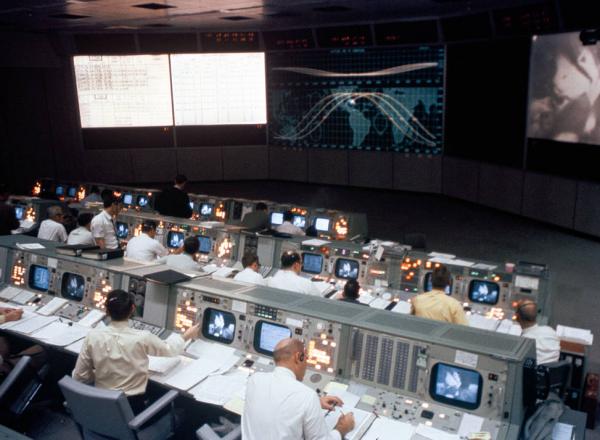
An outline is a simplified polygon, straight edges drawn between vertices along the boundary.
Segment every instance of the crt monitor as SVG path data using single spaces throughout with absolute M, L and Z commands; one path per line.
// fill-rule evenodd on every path
M 65 192 L 65 190 L 64 186 L 60 185 L 57 185 L 55 189 L 55 195 L 59 196 L 63 196 Z
M 74 186 L 72 186 L 68 188 L 67 195 L 68 197 L 72 198 L 76 197 L 78 188 Z
M 199 252 L 203 254 L 208 254 L 211 252 L 212 248 L 212 241 L 210 237 L 206 236 L 198 236 L 199 244 Z
M 273 212 L 270 219 L 272 225 L 281 225 L 283 222 L 283 213 L 279 212 Z
M 126 239 L 128 236 L 128 227 L 127 223 L 121 222 L 116 222 L 116 234 L 118 239 Z
M 300 228 L 304 228 L 306 224 L 306 217 L 302 215 L 295 215 L 294 214 L 292 223 L 296 226 Z
M 131 205 L 133 202 L 133 195 L 129 193 L 123 195 L 123 204 L 127 205 Z
M 331 219 L 327 218 L 320 217 L 315 219 L 314 226 L 315 224 L 315 229 L 319 232 L 328 232 L 329 230 L 330 220 Z
M 209 203 L 202 203 L 200 206 L 200 215 L 204 216 L 208 216 L 212 215 L 214 205 Z
M 320 274 L 322 270 L 323 264 L 323 259 L 324 261 L 323 255 L 319 254 L 307 253 L 302 253 L 302 260 L 303 261 L 302 268 L 302 272 L 313 274 Z
M 444 363 L 437 363 L 433 367 L 431 374 L 430 385 L 430 395 L 436 401 L 468 410 L 474 410 L 478 408 L 480 404 L 483 385 L 483 380 L 481 374 L 477 371 L 456 366 Z
M 178 248 L 182 246 L 183 244 L 184 238 L 184 234 L 183 232 L 173 231 L 169 231 L 168 235 L 167 236 L 167 246 L 172 249 Z
M 83 276 L 77 274 L 65 272 L 62 278 L 61 289 L 61 293 L 62 297 L 71 300 L 76 301 L 80 301 L 83 299 L 85 290 L 85 280 Z
M 23 220 L 25 212 L 25 207 L 21 206 L 15 206 L 15 215 L 17 220 Z
M 499 297 L 500 288 L 498 284 L 493 282 L 481 280 L 472 280 L 469 285 L 469 291 L 468 296 L 471 301 L 482 304 L 493 305 L 497 304 Z
M 357 279 L 359 272 L 359 262 L 351 259 L 340 258 L 336 260 L 335 269 L 335 277 L 343 279 Z
M 49 289 L 50 275 L 49 269 L 44 266 L 36 265 L 32 264 L 29 269 L 29 287 L 32 289 L 44 292 Z
M 433 287 L 432 284 L 432 272 L 427 272 L 429 273 L 426 273 L 424 278 L 423 287 L 424 291 L 427 292 L 431 291 Z M 451 295 L 453 281 L 451 279 L 450 284 L 450 285 L 445 287 L 444 291 L 445 291 L 446 295 Z
M 292 336 L 291 330 L 287 327 L 279 324 L 271 323 L 263 320 L 259 320 L 255 328 L 254 339 L 254 348 L 257 352 L 265 355 L 272 356 L 276 345 L 282 340 Z
M 145 207 L 148 205 L 149 201 L 148 196 L 144 195 L 139 195 L 137 198 L 137 206 L 141 207 Z
M 203 336 L 212 340 L 229 344 L 234 340 L 236 324 L 235 316 L 231 313 L 225 311 L 209 308 L 207 308 L 204 313 L 203 317 L 202 332 Z

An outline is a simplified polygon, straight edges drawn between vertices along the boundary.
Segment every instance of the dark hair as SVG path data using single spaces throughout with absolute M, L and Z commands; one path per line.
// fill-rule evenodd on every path
M 90 194 L 95 193 L 100 193 L 100 191 L 98 187 L 99 186 L 93 185 L 90 189 Z
M 431 280 L 432 288 L 437 289 L 444 289 L 450 285 L 452 279 L 450 271 L 448 270 L 446 266 L 441 265 L 434 268 L 432 273 Z
M 157 226 L 157 223 L 154 221 L 148 220 L 143 222 L 141 229 L 142 232 L 148 232 L 156 230 Z
M 106 311 L 110 318 L 115 321 L 123 321 L 129 318 L 131 314 L 131 307 L 135 302 L 135 295 L 123 290 L 117 289 L 109 292 L 106 298 Z
M 175 182 L 178 186 L 179 185 L 186 183 L 188 180 L 186 176 L 182 174 L 178 174 L 175 178 Z
M 256 262 L 257 264 L 259 263 L 259 259 L 257 255 L 252 253 L 246 253 L 242 258 L 242 264 L 244 268 L 248 267 Z
M 255 210 L 264 211 L 268 210 L 268 208 L 266 204 L 262 202 L 258 202 L 255 207 Z
M 292 212 L 288 210 L 283 213 L 283 220 L 286 221 L 292 222 L 293 218 L 293 214 Z
M 192 255 L 196 254 L 199 250 L 199 242 L 198 238 L 193 236 L 190 236 L 185 239 L 183 244 L 184 248 L 184 252 L 187 254 Z
M 358 281 L 351 279 L 349 280 L 348 280 L 344 286 L 343 292 L 343 296 L 346 298 L 354 299 L 356 300 L 359 296 L 359 292 L 360 286 L 358 282 Z
M 92 220 L 94 216 L 92 213 L 80 213 L 78 217 L 77 222 L 79 226 L 86 226 L 91 223 Z
M 116 197 L 112 192 L 113 191 L 105 192 L 106 190 L 102 193 L 103 204 L 104 208 L 108 208 L 115 204 L 117 204 L 120 202 L 120 198 Z
M 281 256 L 281 266 L 284 270 L 285 269 L 292 267 L 295 263 L 299 263 L 302 261 L 300 256 L 297 252 L 293 251 L 285 251 Z

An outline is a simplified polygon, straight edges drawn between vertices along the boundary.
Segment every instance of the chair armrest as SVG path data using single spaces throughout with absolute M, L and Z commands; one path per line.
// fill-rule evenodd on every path
M 129 421 L 128 426 L 134 430 L 138 430 L 147 422 L 153 417 L 175 400 L 175 398 L 179 396 L 178 391 L 170 390 L 139 414 Z

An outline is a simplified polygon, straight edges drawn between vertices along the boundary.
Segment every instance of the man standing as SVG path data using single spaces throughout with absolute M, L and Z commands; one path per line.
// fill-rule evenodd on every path
M 175 178 L 175 185 L 165 189 L 157 195 L 157 198 L 155 204 L 155 208 L 161 215 L 185 218 L 190 218 L 192 214 L 192 210 L 188 194 L 183 190 L 187 182 L 187 178 L 183 175 L 177 175 Z
M 268 213 L 268 208 L 266 204 L 262 202 L 258 202 L 255 207 L 255 210 L 246 214 L 243 218 L 241 224 L 244 228 L 253 231 L 258 231 L 268 229 L 270 225 Z
M 91 231 L 96 243 L 100 248 L 113 249 L 118 249 L 119 247 L 114 220 L 120 211 L 121 207 L 121 201 L 111 192 L 103 193 L 103 202 L 104 210 L 93 218 L 91 224 Z

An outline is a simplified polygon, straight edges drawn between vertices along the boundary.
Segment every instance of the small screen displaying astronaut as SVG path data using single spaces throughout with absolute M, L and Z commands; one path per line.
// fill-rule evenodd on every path
M 209 216 L 212 214 L 213 210 L 213 204 L 203 203 L 200 208 L 200 215 L 205 216 Z
M 76 301 L 80 301 L 83 299 L 85 290 L 85 281 L 83 276 L 71 273 L 65 273 L 62 278 L 61 294 L 65 298 Z
M 354 260 L 340 258 L 336 261 L 335 268 L 335 274 L 337 278 L 346 279 L 357 279 L 359 272 L 359 263 Z
M 202 330 L 204 337 L 217 341 L 229 344 L 233 341 L 235 333 L 235 318 L 233 314 L 223 311 L 222 311 L 209 308 L 205 310 L 204 314 Z
M 148 197 L 143 195 L 141 195 L 137 197 L 137 205 L 140 207 L 145 207 L 148 205 L 149 201 Z
M 116 232 L 117 238 L 122 239 L 126 239 L 128 236 L 128 226 L 126 223 L 120 222 L 116 222 Z
M 304 228 L 306 224 L 306 217 L 302 215 L 294 215 L 293 218 L 293 225 L 294 225 L 300 228 Z
M 536 138 L 575 143 L 600 144 L 600 45 L 583 45 L 579 38 L 579 32 L 537 36 L 532 39 L 529 88 L 530 92 L 528 126 L 527 137 Z
M 432 282 L 432 272 L 429 272 L 425 275 L 424 280 L 424 285 L 423 287 L 425 292 L 429 292 L 433 289 Z M 451 295 L 452 287 L 452 281 L 451 281 L 449 286 L 446 286 L 444 290 L 446 294 L 447 295 Z
M 430 389 L 431 396 L 434 400 L 467 409 L 474 409 L 478 408 L 481 400 L 482 380 L 482 376 L 476 371 L 438 362 L 432 369 Z
M 184 237 L 184 233 L 182 232 L 173 231 L 169 231 L 167 238 L 167 244 L 169 248 L 174 249 L 181 247 L 183 245 Z
M 500 288 L 498 284 L 491 282 L 479 280 L 472 280 L 469 286 L 469 299 L 474 302 L 491 305 L 495 305 L 498 301 L 499 297 L 499 292 Z
M 15 215 L 17 220 L 23 220 L 24 216 L 25 208 L 20 206 L 16 206 L 15 209 Z

